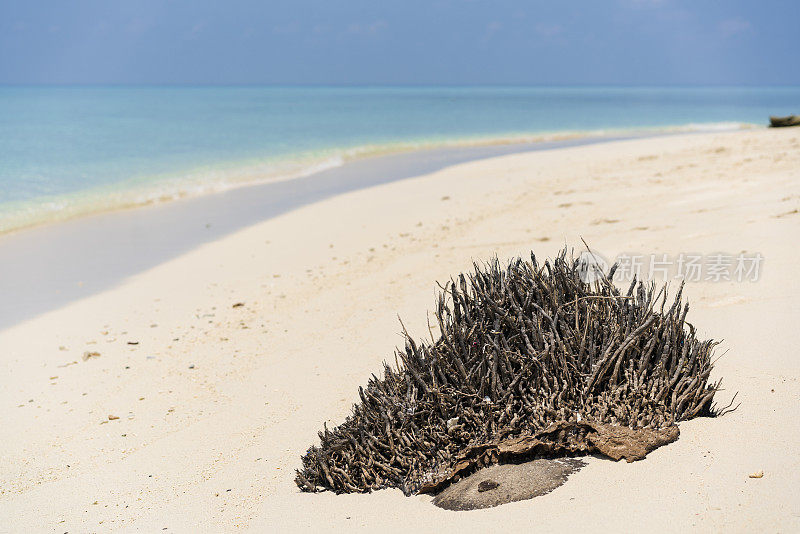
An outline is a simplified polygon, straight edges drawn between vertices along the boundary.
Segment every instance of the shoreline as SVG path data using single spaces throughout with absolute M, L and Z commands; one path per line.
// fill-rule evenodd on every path
M 0 210 L 0 238 L 28 230 L 114 212 L 165 205 L 176 201 L 189 200 L 239 189 L 299 179 L 368 159 L 441 150 L 465 150 L 530 144 L 571 142 L 581 140 L 595 141 L 697 133 L 706 133 L 757 129 L 763 126 L 752 123 L 731 121 L 725 122 L 691 123 L 661 126 L 532 132 L 486 136 L 482 135 L 439 139 L 396 141 L 383 144 L 365 144 L 347 148 L 333 147 L 323 150 L 323 155 L 289 154 L 270 160 L 243 163 L 223 162 L 205 169 L 188 169 L 183 172 L 164 173 L 159 180 L 149 180 L 139 177 L 92 189 L 10 203 L 4 206 L 17 205 L 17 211 L 25 206 L 37 212 L 33 215 L 10 215 Z M 224 176 L 213 179 L 189 179 L 198 175 L 220 175 Z M 43 208 L 51 204 L 59 205 L 57 209 Z
M 669 136 L 515 153 L 447 166 L 430 173 L 325 197 L 209 241 L 105 289 L 0 331 L 0 371 L 8 382 L 0 391 L 3 412 L 0 505 L 7 530 L 229 531 L 233 530 L 432 531 L 441 524 L 463 532 L 488 532 L 501 523 L 506 530 L 628 530 L 793 531 L 800 528 L 800 463 L 791 445 L 800 439 L 796 408 L 800 392 L 800 362 L 793 334 L 800 315 L 796 243 L 800 213 L 800 129 Z M 398 490 L 346 495 L 300 493 L 293 479 L 301 457 L 324 423 L 331 429 L 346 418 L 362 386 L 400 344 L 398 314 L 413 338 L 426 336 L 436 283 L 469 269 L 474 260 L 535 254 L 550 258 L 565 245 L 581 249 L 581 237 L 607 259 L 621 253 L 758 252 L 765 257 L 763 273 L 756 282 L 706 281 L 685 284 L 684 295 L 691 305 L 688 318 L 703 339 L 724 339 L 711 380 L 725 379 L 715 400 L 726 405 L 736 391 L 742 407 L 727 416 L 682 422 L 678 440 L 631 464 L 587 457 L 587 466 L 550 494 L 494 508 L 456 513 L 434 507 L 429 496 L 406 497 Z
M 130 277 L 233 232 L 306 205 L 337 195 L 431 173 L 453 165 L 521 152 L 542 151 L 635 139 L 662 137 L 678 134 L 664 132 L 623 137 L 580 137 L 528 143 L 510 143 L 447 147 L 401 152 L 358 159 L 301 177 L 231 188 L 227 190 L 167 202 L 97 213 L 24 229 L 0 235 L 0 294 L 18 306 L 0 309 L 0 330 L 66 304 L 112 287 Z

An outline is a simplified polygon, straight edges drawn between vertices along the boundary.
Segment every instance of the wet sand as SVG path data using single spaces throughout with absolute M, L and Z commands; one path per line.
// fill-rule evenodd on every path
M 298 208 L 339 194 L 426 174 L 455 164 L 513 153 L 582 145 L 608 140 L 612 138 L 583 138 L 568 140 L 467 147 L 444 148 L 366 158 L 301 178 L 238 188 L 224 192 L 152 206 L 95 215 L 0 236 L 0 296 L 15 305 L 0 307 L 0 329 L 117 285 L 126 278 L 178 256 L 201 245 L 221 238 L 233 232 Z

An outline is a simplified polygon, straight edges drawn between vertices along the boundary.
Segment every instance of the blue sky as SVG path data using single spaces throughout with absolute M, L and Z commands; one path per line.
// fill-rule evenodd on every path
M 743 85 L 800 84 L 800 31 L 800 0 L 571 0 L 424 0 L 296 0 L 280 2 L 255 0 L 0 0 L 0 84 L 74 83 L 129 84 L 499 84 Z

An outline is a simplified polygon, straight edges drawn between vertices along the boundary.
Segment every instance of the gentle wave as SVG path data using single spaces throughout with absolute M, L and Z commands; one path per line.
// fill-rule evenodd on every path
M 695 123 L 663 127 L 526 133 L 514 133 L 501 136 L 473 136 L 450 138 L 414 140 L 325 150 L 278 159 L 221 164 L 212 168 L 195 169 L 178 174 L 137 177 L 123 182 L 69 194 L 8 203 L 0 206 L 0 235 L 39 225 L 53 223 L 104 212 L 140 207 L 225 191 L 240 187 L 294 179 L 344 165 L 347 161 L 390 154 L 442 148 L 549 142 L 588 138 L 609 138 L 697 132 L 720 132 L 760 127 L 754 124 L 738 122 L 718 122 L 714 123 Z

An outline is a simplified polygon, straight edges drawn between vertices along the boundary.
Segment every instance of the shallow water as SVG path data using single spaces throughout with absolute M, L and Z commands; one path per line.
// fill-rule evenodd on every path
M 346 192 L 426 174 L 448 166 L 472 160 L 523 151 L 580 145 L 591 140 L 581 140 L 470 147 L 450 147 L 364 159 L 294 180 L 265 183 L 179 201 L 135 209 L 114 211 L 0 235 L 0 295 L 13 305 L 0 307 L 0 330 L 43 312 L 112 287 L 128 277 L 237 230 L 308 204 Z
M 362 156 L 417 148 L 533 140 L 640 129 L 706 129 L 735 127 L 739 123 L 765 123 L 768 114 L 789 114 L 800 101 L 800 88 L 645 88 L 567 87 L 563 88 L 421 87 L 1 87 L 0 92 L 0 232 L 42 222 L 65 219 L 84 214 L 223 190 L 240 185 L 303 176 Z

